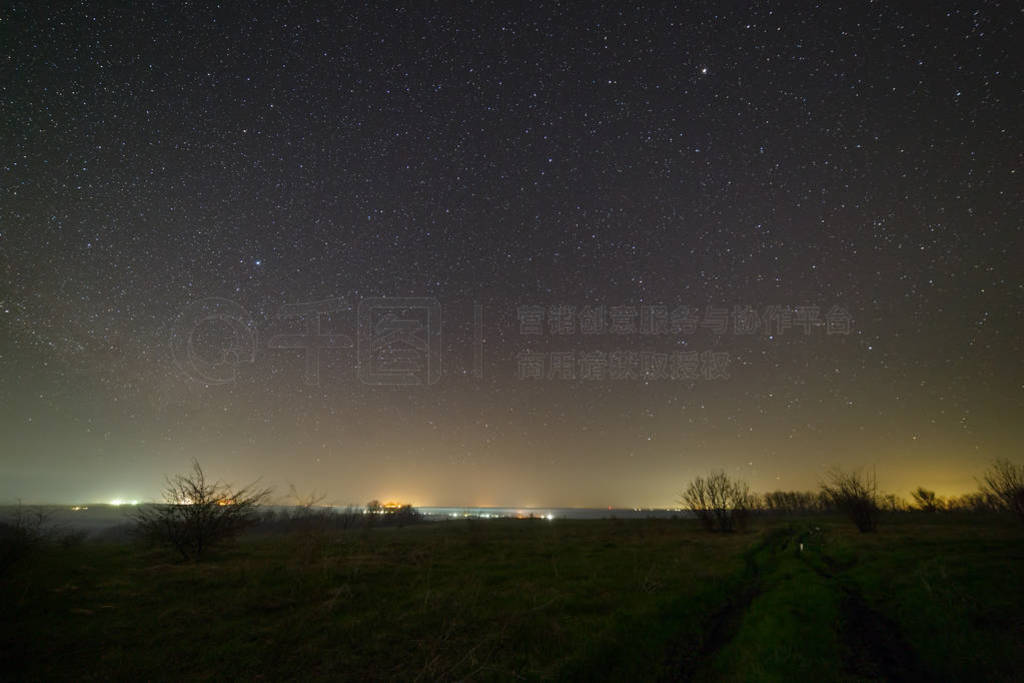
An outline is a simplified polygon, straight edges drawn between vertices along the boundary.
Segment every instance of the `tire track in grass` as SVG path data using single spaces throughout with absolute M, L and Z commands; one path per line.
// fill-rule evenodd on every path
M 820 537 L 807 526 L 800 528 L 789 526 L 779 530 L 749 552 L 740 591 L 706 622 L 706 637 L 687 648 L 682 641 L 672 653 L 663 680 L 849 680 L 920 681 L 929 678 L 895 623 L 869 605 L 847 570 L 825 552 Z
M 862 678 L 900 682 L 928 680 L 929 676 L 920 664 L 914 651 L 904 638 L 895 622 L 871 607 L 853 581 L 844 574 L 847 569 L 819 548 L 815 553 L 801 554 L 802 560 L 819 575 L 832 583 L 841 595 L 841 616 L 839 632 L 846 647 L 844 654 L 844 668 L 848 673 Z M 821 563 L 813 561 L 815 554 L 821 559 Z M 807 531 L 801 537 L 807 537 Z
M 692 680 L 696 673 L 707 665 L 720 650 L 735 637 L 751 604 L 764 591 L 764 578 L 768 575 L 778 553 L 785 549 L 792 537 L 793 531 L 788 527 L 771 532 L 766 538 L 745 553 L 745 565 L 737 588 L 733 596 L 706 620 L 699 643 L 696 648 L 690 640 L 677 642 L 666 654 L 658 681 L 679 681 Z

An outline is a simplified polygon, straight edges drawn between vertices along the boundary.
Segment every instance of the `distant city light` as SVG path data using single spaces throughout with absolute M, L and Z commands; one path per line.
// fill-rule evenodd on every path
M 139 500 L 128 500 L 117 498 L 110 501 L 110 505 L 114 506 L 131 505 L 137 505 Z

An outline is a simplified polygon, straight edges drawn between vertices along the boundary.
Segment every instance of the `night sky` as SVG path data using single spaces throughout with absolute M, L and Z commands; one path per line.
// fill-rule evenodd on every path
M 164 475 L 185 470 L 194 456 L 214 478 L 326 492 L 335 504 L 390 498 L 420 505 L 671 506 L 688 479 L 716 467 L 741 476 L 758 490 L 815 488 L 829 466 L 874 466 L 882 489 L 903 494 L 921 484 L 945 494 L 966 492 L 992 457 L 1019 458 L 1024 429 L 1021 143 L 1021 13 L 1013 3 L 903 10 L 884 2 L 855 7 L 692 4 L 686 8 L 470 3 L 404 10 L 365 5 L 305 7 L 287 2 L 172 8 L 14 2 L 0 8 L 0 369 L 0 501 L 82 502 L 158 498 Z

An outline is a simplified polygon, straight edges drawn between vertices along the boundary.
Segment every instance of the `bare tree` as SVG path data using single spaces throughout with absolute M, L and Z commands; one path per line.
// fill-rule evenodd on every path
M 350 503 L 343 508 L 338 509 L 334 514 L 338 528 L 345 530 L 357 527 L 365 523 L 365 516 L 366 517 L 361 506 Z
M 869 475 L 860 470 L 848 472 L 835 468 L 828 473 L 826 482 L 821 485 L 823 496 L 836 508 L 846 513 L 862 533 L 874 531 L 877 527 L 879 504 L 876 479 L 873 473 Z
M 890 513 L 902 512 L 908 509 L 908 504 L 903 498 L 893 493 L 881 495 L 879 499 L 879 504 L 881 508 Z
M 289 484 L 289 497 L 293 505 L 308 513 L 312 511 L 314 507 L 321 505 L 326 498 L 327 493 L 319 493 L 314 490 L 306 494 L 300 494 L 293 484 Z
M 312 529 L 324 529 L 328 526 L 332 513 L 331 508 L 323 507 L 323 501 L 327 498 L 327 493 L 319 493 L 314 490 L 306 494 L 300 494 L 294 485 L 290 485 L 289 497 L 292 503 L 290 519 L 294 527 L 300 530 L 308 531 Z
M 912 491 L 911 495 L 914 500 L 915 505 L 921 510 L 927 512 L 935 512 L 943 508 L 941 500 L 937 497 L 935 492 L 919 486 L 916 490 Z
M 980 485 L 981 493 L 997 504 L 1001 508 L 1011 512 L 1024 522 L 1024 464 L 1016 464 L 1004 459 L 997 459 L 984 474 Z
M 288 523 L 288 527 L 297 543 L 296 550 L 297 556 L 306 563 L 312 563 L 320 561 L 326 557 L 330 545 L 332 528 L 336 520 L 332 508 L 322 506 L 327 494 L 314 491 L 301 495 L 294 485 L 290 485 L 289 497 L 293 504 Z
M 683 493 L 680 502 L 689 507 L 697 516 L 707 529 L 717 531 L 730 531 L 744 526 L 754 502 L 746 482 L 729 478 L 724 471 L 718 470 L 709 474 L 707 478 L 698 477 L 691 482 Z
M 986 513 L 998 511 L 1002 505 L 992 494 L 981 492 L 974 492 L 952 497 L 946 501 L 946 509 L 955 512 Z
M 209 482 L 197 461 L 193 460 L 191 473 L 176 475 L 166 480 L 163 504 L 149 504 L 137 506 L 132 513 L 136 526 L 136 532 L 143 538 L 157 544 L 171 547 L 187 559 L 197 559 L 211 547 L 234 537 L 257 519 L 258 508 L 270 495 L 270 489 L 258 488 L 255 483 L 239 489 L 220 482 Z
M 795 514 L 802 515 L 820 511 L 821 507 L 818 495 L 812 492 L 796 491 L 775 491 L 761 495 L 762 507 L 767 511 L 778 514 Z
M 50 523 L 50 515 L 40 507 L 27 508 L 19 501 L 5 522 L 0 520 L 0 574 L 27 555 L 53 535 Z

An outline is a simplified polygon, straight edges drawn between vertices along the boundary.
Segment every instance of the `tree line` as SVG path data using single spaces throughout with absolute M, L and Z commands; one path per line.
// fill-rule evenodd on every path
M 373 499 L 363 507 L 351 505 L 342 509 L 322 505 L 324 495 L 301 496 L 292 487 L 289 507 L 270 507 L 271 490 L 255 483 L 239 488 L 208 478 L 196 460 L 190 472 L 167 478 L 162 502 L 135 506 L 131 513 L 134 535 L 142 541 L 174 550 L 184 559 L 198 559 L 211 548 L 238 536 L 247 529 L 294 532 L 311 547 L 322 547 L 329 532 L 347 529 L 406 525 L 422 521 L 422 515 L 412 506 L 385 505 Z M 708 530 L 727 532 L 743 528 L 753 515 L 802 515 L 843 512 L 863 532 L 874 531 L 883 512 L 966 513 L 1012 514 L 1024 522 L 1024 465 L 998 459 L 981 475 L 977 492 L 944 498 L 921 486 L 913 490 L 909 501 L 893 494 L 880 494 L 873 471 L 831 469 L 817 491 L 774 491 L 761 494 L 753 493 L 747 483 L 720 470 L 691 480 L 679 499 Z M 45 515 L 31 512 L 19 506 L 9 523 L 0 523 L 0 573 L 25 552 L 47 540 Z M 65 544 L 81 539 L 72 532 L 60 537 Z
M 1024 521 L 1024 464 L 1016 464 L 1004 459 L 998 459 L 982 474 L 977 492 L 944 498 L 921 486 L 911 492 L 910 502 L 894 494 L 880 494 L 874 472 L 862 470 L 845 471 L 837 468 L 829 471 L 817 491 L 776 491 L 760 494 L 752 492 L 747 483 L 720 470 L 692 480 L 680 496 L 681 504 L 693 512 L 707 529 L 717 531 L 731 531 L 743 528 L 752 515 L 802 515 L 832 513 L 845 513 L 861 532 L 875 531 L 882 512 L 1009 513 Z

